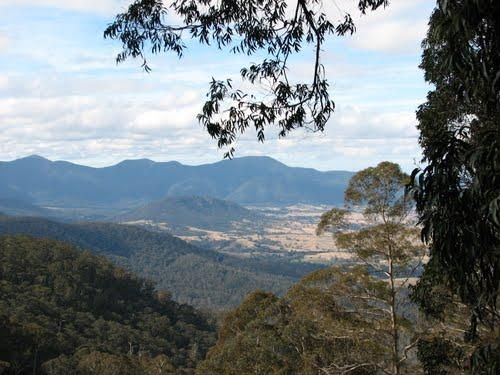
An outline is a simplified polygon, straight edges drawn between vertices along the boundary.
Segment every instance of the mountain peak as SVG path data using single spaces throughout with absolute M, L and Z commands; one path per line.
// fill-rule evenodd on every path
M 152 164 L 156 163 L 152 160 L 147 158 L 141 158 L 139 159 L 126 159 L 122 161 L 119 163 L 117 164 Z
M 39 163 L 41 162 L 46 163 L 51 163 L 51 160 L 48 159 L 39 155 L 34 154 L 32 155 L 31 155 L 14 160 L 9 163 L 13 163 L 15 164 L 22 163 L 34 163 L 32 162 Z
M 117 168 L 133 168 L 131 169 L 150 167 L 155 165 L 157 163 L 152 160 L 145 158 L 141 159 L 128 159 L 124 160 L 113 166 L 107 168 L 119 167 Z
M 33 154 L 26 157 L 19 159 L 20 160 L 24 160 L 22 159 L 29 160 L 35 160 L 46 161 L 50 161 L 50 160 L 42 156 L 35 154 Z
M 344 172 L 322 172 L 311 169 L 289 167 L 277 160 L 263 156 L 249 156 L 196 166 L 183 165 L 177 162 L 156 162 L 146 159 L 125 160 L 118 164 L 101 168 L 91 168 L 60 161 L 53 162 L 40 156 L 34 155 L 12 162 L 0 163 L 0 196 L 26 198 L 41 206 L 72 207 L 113 207 L 128 208 L 141 205 L 147 202 L 156 201 L 166 196 L 195 195 L 213 197 L 250 205 L 278 205 L 304 203 L 311 204 L 342 204 L 343 194 L 351 174 Z
M 241 157 L 235 158 L 232 160 L 237 161 L 244 161 L 261 162 L 276 163 L 274 164 L 286 165 L 281 162 L 271 157 L 267 156 L 245 156 Z
M 215 165 L 222 166 L 231 168 L 231 167 L 243 169 L 257 170 L 283 168 L 287 168 L 287 166 L 281 162 L 277 160 L 267 156 L 242 156 L 244 157 L 239 157 L 229 160 L 225 160 L 212 164 Z

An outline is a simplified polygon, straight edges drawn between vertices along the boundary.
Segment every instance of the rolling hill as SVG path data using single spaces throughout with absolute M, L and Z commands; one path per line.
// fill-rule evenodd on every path
M 260 218 L 259 214 L 233 202 L 208 197 L 190 196 L 183 196 L 181 197 L 169 197 L 162 200 L 153 202 L 127 212 L 116 217 L 115 220 L 122 222 L 129 222 L 147 220 L 159 223 L 167 223 L 171 227 L 193 227 L 211 230 L 225 230 L 230 228 L 232 222 L 250 221 L 254 221 Z
M 303 275 L 317 268 L 317 266 L 298 263 L 294 264 L 279 258 L 257 259 L 242 259 L 195 247 L 182 240 L 164 232 L 160 233 L 153 232 L 134 226 L 109 223 L 94 223 L 66 224 L 35 217 L 11 217 L 0 214 L 0 235 L 26 234 L 39 238 L 48 238 L 62 241 L 107 257 L 117 264 L 126 267 L 141 276 L 152 280 L 161 288 L 169 290 L 177 301 L 207 308 L 222 309 L 235 306 L 240 303 L 246 294 L 256 289 L 269 290 L 281 295 L 295 281 Z
M 0 240 L 0 373 L 12 374 L 149 374 L 166 372 L 152 371 L 162 362 L 168 362 L 170 373 L 192 373 L 198 358 L 202 358 L 215 339 L 215 327 L 201 314 L 190 306 L 178 304 L 169 298 L 167 293 L 155 291 L 150 283 L 112 264 L 107 260 L 54 240 L 36 239 L 26 236 L 2 236 Z
M 183 165 L 177 162 L 155 162 L 146 159 L 136 160 L 127 160 L 113 166 L 102 168 L 93 168 L 62 161 L 51 161 L 39 156 L 32 156 L 8 162 L 0 162 L 0 198 L 17 199 L 43 207 L 49 206 L 73 208 L 129 209 L 171 196 L 209 196 L 219 199 L 224 199 L 247 205 L 284 205 L 300 203 L 336 205 L 342 203 L 344 190 L 352 173 L 344 171 L 321 172 L 313 169 L 289 167 L 273 159 L 266 157 L 246 157 L 209 164 L 194 166 Z
M 0 198 L 0 212 L 4 214 L 16 216 L 33 216 L 50 217 L 55 216 L 53 211 L 30 203 L 25 201 L 13 198 Z

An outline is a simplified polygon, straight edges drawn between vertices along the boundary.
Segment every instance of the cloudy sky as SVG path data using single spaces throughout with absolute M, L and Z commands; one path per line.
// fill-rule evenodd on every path
M 192 47 L 180 62 L 175 56 L 162 56 L 152 60 L 153 73 L 142 73 L 138 60 L 116 66 L 114 59 L 120 48 L 119 43 L 102 39 L 102 32 L 115 14 L 126 9 L 128 0 L 0 0 L 0 160 L 10 160 L 33 154 L 95 166 L 111 165 L 123 159 L 148 158 L 158 161 L 176 160 L 188 164 L 199 164 L 221 160 L 222 154 L 195 119 L 203 103 L 208 83 L 212 76 L 221 79 L 237 75 L 240 68 L 253 59 L 224 55 L 208 48 Z M 393 0 L 388 8 L 357 19 L 358 33 L 354 36 L 325 44 L 323 59 L 332 88 L 331 93 L 337 108 L 324 133 L 299 132 L 280 140 L 270 131 L 264 144 L 258 144 L 252 131 L 238 140 L 236 156 L 267 155 L 293 166 L 313 167 L 322 170 L 357 170 L 387 159 L 397 162 L 410 171 L 420 158 L 415 116 L 415 108 L 423 102 L 428 88 L 418 67 L 421 53 L 420 43 L 426 32 L 427 22 L 435 2 L 431 0 Z M 296 65 L 297 75 L 310 69 L 310 58 L 306 53 Z M 342 10 L 352 9 L 353 0 L 325 0 L 334 2 Z

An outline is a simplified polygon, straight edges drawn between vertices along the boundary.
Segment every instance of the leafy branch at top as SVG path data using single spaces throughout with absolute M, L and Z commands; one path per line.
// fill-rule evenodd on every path
M 321 59 L 322 46 L 329 36 L 351 34 L 355 32 L 355 26 L 350 14 L 344 13 L 341 20 L 334 22 L 324 12 L 322 0 L 297 0 L 293 2 L 282 0 L 177 0 L 167 5 L 161 0 L 138 0 L 131 4 L 126 12 L 118 15 L 104 32 L 104 37 L 121 40 L 123 49 L 117 56 L 117 63 L 122 62 L 131 57 L 142 59 L 142 67 L 147 72 L 151 71 L 146 54 L 174 53 L 181 58 L 187 48 L 186 39 L 194 40 L 202 44 L 215 46 L 220 49 L 228 48 L 231 53 L 247 55 L 266 54 L 262 61 L 241 69 L 240 73 L 243 80 L 267 90 L 266 95 L 259 95 L 233 88 L 231 80 L 211 80 L 205 103 L 197 118 L 217 142 L 220 148 L 229 147 L 226 156 L 232 157 L 237 136 L 244 133 L 249 127 L 254 127 L 259 141 L 264 142 L 266 128 L 273 125 L 277 126 L 281 137 L 286 136 L 290 131 L 302 127 L 315 131 L 322 131 L 335 108 L 329 94 L 329 86 Z M 300 52 L 309 44 L 314 46 L 314 60 L 311 79 L 304 82 L 291 83 L 288 74 L 289 57 Z M 358 7 L 362 13 L 387 5 L 387 0 L 359 0 Z M 181 19 L 181 25 L 177 26 L 169 23 L 169 14 Z M 292 11 L 288 12 L 289 5 L 293 5 Z

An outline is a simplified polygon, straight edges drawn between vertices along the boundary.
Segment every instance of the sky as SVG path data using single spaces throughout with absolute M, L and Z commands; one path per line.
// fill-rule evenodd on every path
M 196 114 L 200 112 L 211 78 L 223 79 L 237 76 L 240 68 L 257 59 L 232 55 L 192 44 L 181 61 L 175 55 L 163 55 L 151 59 L 152 72 L 148 74 L 141 70 L 139 61 L 130 61 L 116 66 L 115 57 L 121 47 L 119 41 L 103 40 L 103 31 L 117 13 L 124 11 L 131 0 L 0 0 L 0 160 L 10 160 L 34 154 L 54 160 L 64 160 L 97 167 L 111 165 L 125 159 L 148 158 L 157 161 L 175 160 L 192 165 L 220 161 L 223 154 L 196 119 Z M 354 0 L 324 0 L 329 12 L 351 11 L 357 23 L 357 32 L 353 37 L 335 38 L 325 44 L 322 57 L 331 86 L 331 95 L 337 107 L 323 134 L 299 130 L 280 140 L 272 128 L 267 132 L 265 144 L 258 143 L 252 130 L 240 138 L 236 146 L 236 156 L 266 155 L 292 166 L 310 167 L 322 170 L 358 170 L 388 160 L 398 163 L 409 172 L 421 161 L 415 115 L 418 105 L 422 104 L 429 89 L 418 66 L 421 54 L 420 44 L 426 33 L 428 19 L 435 4 L 433 0 L 393 0 L 387 8 L 362 16 L 356 13 Z M 299 77 L 306 76 L 312 68 L 311 55 L 306 52 L 294 60 L 292 73 Z

